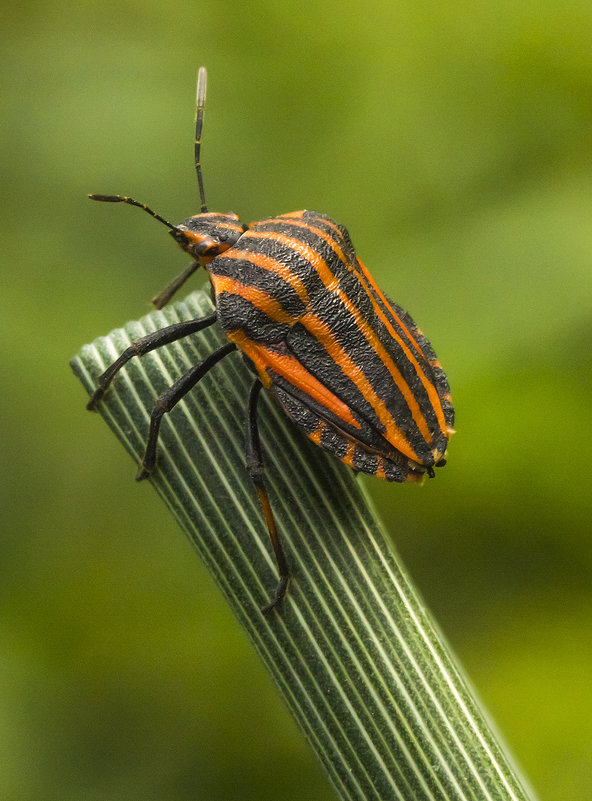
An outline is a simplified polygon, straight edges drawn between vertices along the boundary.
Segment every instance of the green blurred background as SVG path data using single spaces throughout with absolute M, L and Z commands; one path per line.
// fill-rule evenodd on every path
M 246 221 L 305 207 L 327 212 L 348 226 L 360 255 L 390 295 L 410 310 L 430 337 L 449 375 L 458 412 L 448 467 L 423 488 L 367 482 L 398 550 L 511 747 L 545 801 L 592 798 L 592 647 L 589 435 L 592 328 L 592 9 L 588 0 L 513 2 L 306 2 L 186 0 L 83 2 L 30 2 L 2 6 L 2 298 L 2 515 L 0 658 L 0 797 L 5 801 L 161 801 L 329 798 L 327 782 L 203 567 L 150 487 L 134 484 L 134 467 L 100 420 L 85 413 L 83 391 L 68 371 L 68 359 L 85 342 L 149 310 L 148 299 L 187 263 L 162 228 L 132 209 L 91 204 L 86 192 L 128 192 L 175 221 L 198 210 L 192 155 L 195 73 L 202 63 L 210 76 L 203 157 L 209 208 L 237 211 Z

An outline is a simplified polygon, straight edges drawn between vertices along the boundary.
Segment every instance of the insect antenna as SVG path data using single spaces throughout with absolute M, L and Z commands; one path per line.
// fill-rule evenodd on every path
M 139 202 L 128 196 L 114 195 L 90 194 L 88 196 L 91 200 L 106 202 L 123 202 L 140 208 L 165 225 L 172 230 L 177 230 L 177 226 L 172 224 L 145 204 Z
M 207 212 L 207 207 L 205 197 L 200 159 L 201 141 L 205 101 L 206 97 L 207 75 L 206 67 L 201 66 L 198 72 L 196 96 L 196 126 L 194 151 L 195 155 L 195 166 L 198 182 L 201 204 L 201 213 Z

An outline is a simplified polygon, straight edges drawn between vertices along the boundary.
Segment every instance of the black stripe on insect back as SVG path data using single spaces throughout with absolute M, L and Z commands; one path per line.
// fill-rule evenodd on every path
M 406 344 L 417 359 L 425 374 L 432 382 L 439 398 L 446 427 L 453 428 L 455 415 L 450 393 L 450 389 L 446 375 L 439 362 L 431 344 L 415 323 L 410 314 L 397 304 L 380 296 L 380 292 L 363 275 L 360 269 L 361 279 L 375 302 L 380 308 L 393 328 L 397 330 Z M 403 330 L 402 325 L 408 330 L 408 334 Z
M 232 292 L 222 291 L 216 295 L 216 307 L 219 319 L 222 325 L 228 333 L 241 331 L 252 341 L 261 343 L 267 346 L 280 345 L 286 340 L 290 329 L 290 322 L 281 322 L 272 318 L 241 295 Z
M 327 215 L 318 212 L 310 211 L 306 211 L 302 218 L 312 226 L 319 228 L 333 239 L 340 247 L 347 261 L 353 264 L 356 260 L 356 253 L 348 231 L 342 224 L 338 223 Z
M 372 285 L 367 283 L 366 288 L 392 325 L 416 357 L 423 363 L 428 365 L 437 359 L 430 341 L 420 332 L 410 314 L 399 305 L 389 300 L 387 305 Z M 404 330 L 403 326 L 407 329 L 409 333 Z
M 338 398 L 346 403 L 358 425 L 351 426 L 326 407 L 316 401 L 302 390 L 294 386 L 281 376 L 274 377 L 274 383 L 281 386 L 317 416 L 322 418 L 341 428 L 353 438 L 362 441 L 369 446 L 382 452 L 390 452 L 393 448 L 383 437 L 384 427 L 375 415 L 373 408 L 364 396 L 358 385 L 345 375 L 337 363 L 326 361 L 326 353 L 322 345 L 298 322 L 290 329 L 286 341 L 287 348 L 303 364 L 305 368 Z
M 443 369 L 439 364 L 437 357 L 431 344 L 425 335 L 420 331 L 409 313 L 399 306 L 391 302 L 392 308 L 409 329 L 413 337 L 419 346 L 429 364 L 429 370 L 441 401 L 444 417 L 447 425 L 451 427 L 454 425 L 454 410 L 450 395 L 450 387 L 445 373 Z
M 327 215 L 312 211 L 306 211 L 299 213 L 284 215 L 280 217 L 251 224 L 250 229 L 256 230 L 269 225 L 285 224 L 290 226 L 293 232 L 299 229 L 315 233 L 315 229 L 331 239 L 336 247 L 342 251 L 346 263 L 355 264 L 356 254 L 347 229 Z
M 301 225 L 296 226 L 280 217 L 274 220 L 256 224 L 242 237 L 238 246 L 239 250 L 265 255 L 282 264 L 296 280 L 302 283 L 310 301 L 309 308 L 316 310 L 318 303 L 328 292 L 328 283 L 345 294 L 352 307 L 359 307 L 362 299 L 366 292 L 350 266 L 340 258 L 333 248 L 315 232 Z M 318 263 L 310 260 L 300 253 L 298 247 L 300 243 L 310 248 L 314 258 L 323 260 L 325 275 L 321 273 Z M 370 304 L 368 319 L 369 326 L 374 323 L 375 316 Z M 275 233 L 292 240 L 287 242 L 272 238 Z M 342 304 L 340 315 L 350 315 L 347 307 Z M 268 238 L 258 238 L 257 233 L 269 234 Z M 217 260 L 214 265 L 214 271 L 217 271 Z M 271 286 L 269 294 L 274 294 Z M 302 222 L 297 218 L 296 223 Z
M 382 456 L 369 452 L 342 430 L 343 422 L 337 418 L 333 419 L 325 408 L 312 406 L 309 399 L 301 395 L 281 377 L 276 376 L 271 388 L 285 412 L 310 438 L 325 449 L 357 470 L 374 476 L 382 465 L 386 481 L 402 482 L 406 480 L 409 472 L 406 458 L 392 448 L 388 455 Z
M 241 238 L 236 248 L 249 253 L 261 254 L 277 261 L 294 280 L 302 284 L 307 295 L 310 296 L 325 291 L 325 287 L 314 264 L 302 256 L 297 249 L 298 241 L 315 248 L 303 238 L 295 236 L 292 228 L 285 224 L 269 223 L 247 231 Z M 274 238 L 275 233 L 294 241 L 290 244 Z M 317 248 L 314 252 L 320 252 Z
M 223 254 L 212 261 L 208 267 L 208 271 L 214 275 L 228 277 L 264 292 L 278 302 L 287 313 L 297 317 L 304 313 L 305 305 L 292 286 L 278 274 L 246 258 L 237 258 Z M 235 250 L 242 251 L 243 238 Z
M 243 242 L 259 243 L 259 247 L 269 249 L 270 254 L 275 253 L 280 254 L 285 253 L 289 259 L 290 251 L 294 252 L 296 245 L 286 250 L 287 246 L 281 242 L 257 237 L 258 233 L 276 234 L 287 237 L 312 249 L 329 267 L 335 277 L 338 281 L 351 270 L 356 261 L 348 262 L 348 255 L 344 249 L 344 242 L 340 237 L 336 239 L 334 230 L 330 229 L 324 233 L 333 241 L 334 247 L 321 235 L 298 219 L 291 222 L 289 218 L 278 218 L 274 220 L 255 224 L 249 229 L 241 240 L 241 246 Z M 301 257 L 303 262 L 293 264 L 289 262 L 296 274 L 304 280 L 318 278 L 317 271 L 308 260 Z M 319 291 L 325 286 L 321 281 L 316 287 Z M 340 259 L 336 249 L 343 253 L 345 260 Z
M 341 443 L 337 445 L 338 435 L 329 438 L 323 445 L 342 459 L 345 454 L 343 443 L 348 432 L 351 441 L 358 439 L 364 441 L 368 446 L 376 450 L 385 450 L 395 455 L 394 451 L 380 436 L 374 429 L 366 427 L 362 429 L 355 428 L 349 429 L 348 425 L 329 409 L 318 403 L 303 391 L 293 385 L 287 380 L 273 371 L 269 371 L 273 380 L 272 391 L 278 399 L 289 417 L 311 437 L 318 430 L 320 422 L 324 425 L 328 424 L 344 431 Z
M 362 424 L 362 430 L 350 434 L 382 452 L 391 448 L 380 434 L 386 434 L 386 428 L 382 421 L 380 408 L 382 403 L 385 412 L 403 432 L 419 459 L 430 463 L 431 456 L 424 439 L 410 413 L 405 399 L 378 357 L 359 333 L 356 324 L 346 327 L 341 319 L 339 336 L 332 335 L 339 343 L 347 357 L 366 378 L 368 387 L 364 387 L 358 377 L 343 365 L 343 359 L 337 358 L 314 333 L 308 330 L 302 323 L 298 323 L 289 330 L 287 341 L 288 348 L 306 368 L 336 395 L 345 400 Z M 378 400 L 367 397 L 369 386 Z

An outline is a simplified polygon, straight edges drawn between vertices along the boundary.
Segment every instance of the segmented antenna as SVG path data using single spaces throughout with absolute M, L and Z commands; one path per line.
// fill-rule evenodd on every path
M 200 159 L 201 139 L 205 101 L 206 97 L 207 73 L 206 68 L 202 66 L 199 68 L 197 80 L 196 103 L 196 122 L 195 145 L 195 166 L 198 182 L 201 204 L 201 213 L 207 212 L 207 208 L 204 190 Z
M 128 196 L 116 195 L 90 194 L 88 196 L 91 200 L 114 203 L 117 202 L 121 202 L 138 207 L 148 213 L 154 218 L 174 231 L 178 228 L 172 224 L 145 204 L 139 202 Z

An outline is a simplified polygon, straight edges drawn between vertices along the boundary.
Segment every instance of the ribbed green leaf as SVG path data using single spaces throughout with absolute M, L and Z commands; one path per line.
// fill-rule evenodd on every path
M 244 467 L 243 449 L 246 396 L 252 377 L 236 352 L 217 365 L 162 423 L 158 468 L 150 480 L 196 547 L 252 641 L 342 799 L 425 801 L 527 801 L 524 786 L 501 746 L 402 567 L 384 537 L 360 485 L 348 468 L 307 441 L 264 397 L 259 417 L 271 499 L 294 577 L 282 608 L 266 617 L 260 611 L 276 584 L 275 566 L 258 501 Z M 221 331 L 212 328 L 129 363 L 107 393 L 99 411 L 137 463 L 143 452 L 153 400 L 183 372 L 225 341 Z M 212 307 L 206 294 L 200 292 L 90 344 L 71 363 L 89 393 L 97 377 L 131 341 L 165 325 L 210 314 Z

